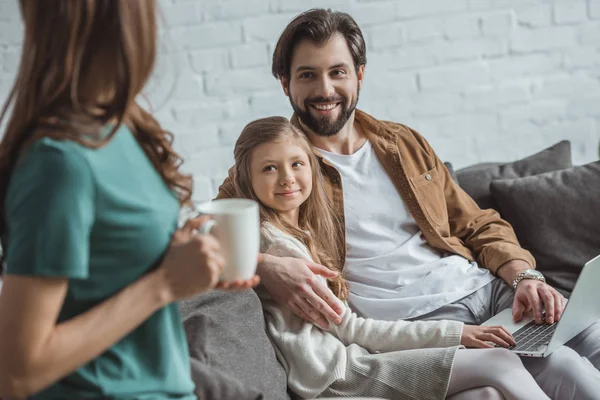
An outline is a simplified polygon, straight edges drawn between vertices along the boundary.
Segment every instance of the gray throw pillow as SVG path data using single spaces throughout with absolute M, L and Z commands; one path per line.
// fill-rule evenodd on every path
M 540 271 L 546 275 L 548 282 L 563 293 L 571 292 L 580 271 L 585 263 L 600 253 L 600 161 L 585 165 L 525 178 L 495 181 L 491 183 L 491 193 L 500 206 L 501 214 L 513 227 L 522 246 L 530 251 L 536 259 Z
M 215 291 L 204 294 L 179 304 L 192 360 L 192 377 L 197 387 L 196 394 L 200 397 L 200 393 L 221 393 L 217 398 L 225 400 L 288 399 L 286 373 L 276 357 L 273 346 L 266 333 L 263 313 L 260 301 L 254 289 L 236 293 Z M 214 370 L 213 377 L 208 380 L 201 378 L 207 374 L 207 367 Z M 241 386 L 245 389 L 243 398 L 234 389 Z M 231 397 L 224 397 L 225 393 L 232 393 Z M 230 392 L 223 391 L 229 386 Z
M 498 211 L 498 206 L 491 195 L 489 186 L 492 181 L 498 179 L 507 179 L 516 178 L 544 173 L 572 167 L 570 142 L 565 140 L 558 143 L 547 149 L 523 159 L 509 163 L 502 164 L 498 163 L 492 163 L 480 164 L 455 171 L 460 187 L 468 193 L 482 209 L 492 208 Z

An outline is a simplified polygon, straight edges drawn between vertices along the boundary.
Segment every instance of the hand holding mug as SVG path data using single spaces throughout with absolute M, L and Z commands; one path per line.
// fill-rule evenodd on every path
M 252 200 L 244 199 L 221 199 L 201 204 L 197 207 L 197 211 L 205 216 L 211 217 L 197 229 L 200 234 L 210 234 L 217 238 L 221 246 L 224 263 L 220 278 L 220 282 L 217 287 L 223 289 L 244 289 L 258 284 L 258 278 L 255 274 L 257 265 L 260 245 L 260 225 L 258 204 Z
M 217 285 L 224 263 L 224 259 L 221 253 L 221 247 L 217 239 L 210 235 L 199 235 L 195 231 L 210 219 L 207 217 L 199 217 L 188 221 L 183 228 L 176 231 L 173 235 L 170 246 L 164 258 L 161 269 L 166 286 L 169 302 L 188 298 L 213 288 Z

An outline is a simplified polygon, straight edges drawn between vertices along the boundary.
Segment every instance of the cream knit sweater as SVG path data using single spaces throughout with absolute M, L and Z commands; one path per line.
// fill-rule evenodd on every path
M 304 321 L 286 307 L 281 306 L 272 299 L 264 287 L 260 286 L 256 289 L 264 309 L 267 332 L 274 345 L 279 360 L 287 372 L 289 388 L 300 397 L 307 398 L 317 397 L 335 382 L 346 381 L 354 390 L 360 385 L 361 395 L 388 395 L 392 391 L 395 399 L 445 399 L 455 351 L 460 347 L 463 323 L 453 321 L 383 321 L 357 317 L 343 302 L 342 324 L 336 326 L 332 324 L 325 330 Z M 277 256 L 311 259 L 308 249 L 300 241 L 265 222 L 261 229 L 261 252 Z

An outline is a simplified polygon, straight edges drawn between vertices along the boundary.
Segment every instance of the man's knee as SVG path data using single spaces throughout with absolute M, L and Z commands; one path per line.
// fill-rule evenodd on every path
M 600 369 L 600 321 L 597 321 L 567 343 L 567 346 L 570 347 L 580 355 L 587 358 L 597 369 Z
M 545 358 L 524 358 L 523 361 L 524 364 L 536 379 L 541 375 L 551 378 L 557 378 L 561 377 L 571 379 L 575 382 L 580 375 L 591 367 L 590 363 L 569 347 L 563 346 L 556 350 L 549 356 Z

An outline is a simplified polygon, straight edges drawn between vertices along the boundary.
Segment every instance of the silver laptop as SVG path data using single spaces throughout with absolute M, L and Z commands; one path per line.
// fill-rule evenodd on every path
M 513 336 L 517 344 L 509 349 L 521 356 L 536 357 L 546 357 L 559 347 L 563 345 L 575 336 L 600 319 L 600 255 L 585 264 L 580 274 L 561 318 L 558 322 L 551 325 L 537 325 L 531 315 L 516 324 L 512 319 L 512 308 L 506 309 L 482 324 L 487 326 L 498 325 L 504 326 Z

